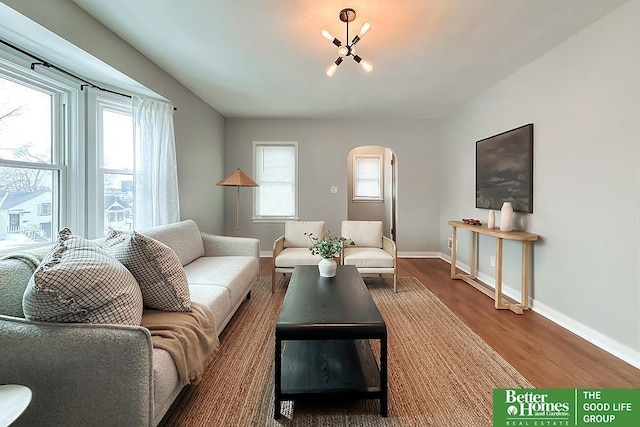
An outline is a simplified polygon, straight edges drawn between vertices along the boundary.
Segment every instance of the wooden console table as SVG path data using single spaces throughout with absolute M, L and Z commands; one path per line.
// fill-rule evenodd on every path
M 509 309 L 515 313 L 522 314 L 524 310 L 528 310 L 530 268 L 529 261 L 529 252 L 531 243 L 537 240 L 539 236 L 535 234 L 522 231 L 515 231 L 505 232 L 498 229 L 489 229 L 486 225 L 476 226 L 467 224 L 461 221 L 449 221 L 448 223 L 452 228 L 452 243 L 451 278 L 462 280 L 494 299 L 496 309 Z M 511 303 L 504 298 L 502 292 L 502 256 L 504 239 L 522 242 L 522 275 L 521 284 L 522 290 L 521 303 Z M 479 234 L 491 236 L 496 238 L 495 283 L 495 288 L 494 292 L 477 280 L 477 260 L 478 254 L 477 250 Z M 470 274 L 464 274 L 456 272 L 457 244 L 457 228 L 465 229 L 472 232 L 472 241 Z

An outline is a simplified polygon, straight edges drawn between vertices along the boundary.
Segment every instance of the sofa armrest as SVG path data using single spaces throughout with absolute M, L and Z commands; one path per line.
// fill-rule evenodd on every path
M 14 425 L 52 425 L 77 426 L 126 425 L 149 426 L 153 424 L 152 346 L 150 334 L 145 328 L 132 326 L 35 322 L 0 314 L 0 384 L 22 384 L 29 387 L 33 394 L 31 403 Z
M 394 266 L 395 266 L 397 255 L 397 250 L 395 242 L 389 238 L 385 236 L 384 235 L 382 241 L 383 245 L 382 249 L 386 252 L 390 254 L 394 259 Z
M 251 256 L 259 258 L 260 256 L 259 240 L 254 238 L 237 237 L 216 235 L 205 233 L 201 233 L 204 248 L 205 256 Z
M 273 251 L 272 258 L 274 262 L 273 264 L 275 265 L 275 259 L 278 255 L 278 254 L 284 250 L 284 235 L 282 235 L 275 240 L 273 244 Z

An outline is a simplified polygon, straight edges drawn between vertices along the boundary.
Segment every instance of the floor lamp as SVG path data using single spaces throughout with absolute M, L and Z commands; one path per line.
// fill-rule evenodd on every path
M 255 187 L 259 186 L 256 182 L 252 180 L 249 176 L 244 173 L 241 169 L 237 168 L 237 169 L 216 184 L 216 185 L 221 186 L 234 186 L 237 188 L 236 201 L 236 236 L 240 235 L 239 234 L 239 207 L 240 187 Z

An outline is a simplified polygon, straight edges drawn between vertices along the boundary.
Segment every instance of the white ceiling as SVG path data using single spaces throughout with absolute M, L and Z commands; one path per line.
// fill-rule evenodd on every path
M 162 96 L 156 93 L 100 60 L 96 58 L 47 29 L 37 24 L 28 18 L 0 2 L 0 39 L 5 41 L 48 62 L 80 76 L 103 87 L 118 91 L 130 92 L 162 99 Z M 20 58 L 26 61 L 32 62 L 30 58 L 23 55 L 15 54 Z
M 72 0 L 77 4 L 161 67 L 226 117 L 343 118 L 399 117 L 406 118 L 437 118 L 490 87 L 587 26 L 627 0 L 241 0 Z M 349 57 L 338 69 L 334 77 L 328 78 L 323 71 L 337 56 L 335 47 L 319 34 L 324 26 L 335 36 L 345 42 L 345 24 L 338 20 L 339 11 L 345 7 L 355 8 L 358 17 L 350 26 L 350 38 L 367 19 L 373 26 L 358 45 L 357 54 L 372 62 L 375 69 L 368 75 Z

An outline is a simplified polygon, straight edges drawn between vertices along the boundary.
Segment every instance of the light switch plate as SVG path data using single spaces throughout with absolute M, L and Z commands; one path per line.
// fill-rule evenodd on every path
M 337 194 L 338 192 L 338 187 L 336 186 L 331 186 L 330 189 L 330 193 L 333 194 Z

